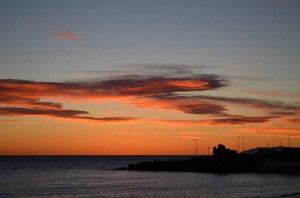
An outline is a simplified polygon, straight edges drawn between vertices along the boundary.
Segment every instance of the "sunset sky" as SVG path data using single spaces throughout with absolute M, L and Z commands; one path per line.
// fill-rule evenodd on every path
M 0 0 L 0 155 L 132 155 L 195 154 L 195 138 L 198 143 L 198 154 L 208 154 L 208 148 L 221 143 L 232 149 L 238 150 L 238 138 L 240 145 L 239 151 L 256 147 L 277 146 L 288 146 L 288 139 L 292 147 L 300 147 L 300 1 L 296 0 L 161 0 L 67 0 L 54 1 L 45 0 Z

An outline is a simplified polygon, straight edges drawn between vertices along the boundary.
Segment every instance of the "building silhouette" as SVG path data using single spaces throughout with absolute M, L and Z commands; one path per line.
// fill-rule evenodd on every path
M 219 143 L 218 147 L 214 147 L 213 150 L 213 156 L 218 156 L 216 157 L 225 156 L 232 156 L 237 155 L 237 151 L 235 150 L 227 149 L 224 145 L 220 144 Z

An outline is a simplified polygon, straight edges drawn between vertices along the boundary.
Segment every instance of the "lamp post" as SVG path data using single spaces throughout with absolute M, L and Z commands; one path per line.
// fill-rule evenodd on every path
M 291 137 L 287 136 L 286 135 L 288 143 L 288 147 L 290 148 L 290 138 Z
M 198 156 L 198 152 L 197 139 L 193 139 L 195 142 L 195 147 L 196 153 L 195 151 L 196 154 L 196 158 Z
M 239 143 L 240 136 L 238 136 L 238 147 L 237 145 L 238 149 L 237 147 L 237 153 L 239 153 L 239 146 L 240 148 Z
M 241 152 L 244 152 L 244 136 L 242 136 L 242 147 L 243 151 Z

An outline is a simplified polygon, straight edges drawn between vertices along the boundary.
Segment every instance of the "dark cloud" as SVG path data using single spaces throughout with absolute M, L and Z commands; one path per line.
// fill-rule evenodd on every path
M 125 64 L 122 65 L 118 65 L 121 67 L 116 68 L 112 68 L 109 70 L 105 70 L 89 69 L 83 70 L 67 71 L 65 72 L 79 73 L 99 75 L 103 76 L 108 75 L 114 78 L 115 78 L 119 76 L 124 77 L 129 75 L 127 74 L 138 76 L 142 76 L 146 77 L 145 74 L 149 76 L 160 77 L 164 77 L 187 76 L 200 74 L 203 74 L 203 69 L 206 69 L 210 67 L 203 65 L 198 65 L 176 64 Z
M 152 96 L 155 98 L 162 100 L 187 100 L 198 101 L 204 103 L 216 102 L 225 103 L 229 103 L 239 105 L 256 107 L 262 110 L 268 111 L 274 115 L 291 115 L 299 113 L 300 106 L 299 105 L 291 104 L 284 103 L 279 101 L 265 100 L 247 98 L 231 97 L 222 97 L 210 96 L 204 95 L 190 96 L 171 94 L 165 94 L 167 95 L 162 95 Z
M 57 117 L 73 119 L 87 120 L 97 122 L 120 122 L 137 120 L 139 118 L 125 117 L 107 117 L 99 118 L 87 116 L 81 116 L 84 114 L 88 114 L 88 112 L 84 111 L 73 110 L 57 109 L 49 109 L 31 108 L 11 107 L 0 107 L 0 115 L 12 116 L 33 115 L 39 115 Z
M 225 102 L 233 103 L 238 104 L 249 105 L 258 107 L 263 108 L 278 108 L 282 109 L 291 110 L 295 107 L 279 101 L 270 101 L 255 99 L 246 98 L 232 97 L 223 97 L 205 96 L 201 95 L 199 96 L 193 97 L 195 98 L 212 101 Z
M 271 119 L 278 118 L 274 116 L 273 117 L 269 116 L 263 117 L 250 117 L 238 115 L 236 116 L 229 116 L 228 118 L 216 119 L 215 118 L 214 123 L 218 125 L 219 124 L 226 124 L 230 125 L 241 124 L 261 123 L 267 122 L 271 120 Z
M 208 66 L 202 65 L 196 65 L 178 64 L 131 64 L 126 66 L 132 71 L 132 68 L 141 73 L 155 73 L 162 74 L 160 73 L 175 74 L 185 74 L 189 75 L 193 74 L 202 73 L 202 70 L 208 68 Z
M 47 115 L 57 117 L 77 117 L 82 114 L 87 114 L 87 112 L 85 111 L 72 110 L 58 109 L 50 109 L 32 108 L 14 107 L 0 107 L 0 115 L 15 115 L 13 116 L 20 115 Z
M 292 118 L 294 119 L 289 119 L 288 121 L 294 124 L 300 124 L 300 118 Z
M 91 80 L 76 82 L 77 81 L 65 82 L 40 82 L 20 80 L 10 79 L 4 80 L 0 80 L 0 91 L 7 93 L 14 93 L 17 91 L 30 94 L 34 92 L 38 95 L 50 95 L 60 93 L 63 91 L 71 91 L 80 94 L 92 93 L 95 95 L 102 95 L 106 93 L 114 95 L 122 94 L 139 95 L 146 95 L 161 94 L 188 91 L 197 91 L 217 89 L 226 86 L 225 81 L 217 76 L 215 75 L 200 75 L 188 77 L 176 78 L 170 78 L 158 76 L 144 77 L 146 76 L 138 76 L 134 75 L 116 79 L 104 80 Z
M 226 86 L 223 80 L 219 79 L 217 76 L 211 75 L 200 75 L 187 78 L 177 78 L 155 77 L 147 77 L 145 78 L 140 76 L 136 76 L 133 78 L 118 79 L 112 80 L 107 80 L 88 85 L 92 87 L 97 87 L 108 92 L 112 94 L 140 95 L 144 95 L 148 96 L 151 95 L 164 94 L 168 94 L 178 92 L 200 91 L 207 90 L 211 90 L 220 88 Z
M 224 115 L 224 111 L 226 111 L 226 108 L 222 106 L 213 104 L 188 104 L 190 105 L 186 105 L 178 106 L 177 109 L 185 113 L 192 114 L 205 114 L 220 115 Z
M 6 104 L 21 106 L 34 107 L 49 108 L 60 109 L 62 108 L 62 104 L 58 102 L 41 102 L 40 99 L 34 98 L 24 98 L 17 96 L 0 96 L 0 104 Z

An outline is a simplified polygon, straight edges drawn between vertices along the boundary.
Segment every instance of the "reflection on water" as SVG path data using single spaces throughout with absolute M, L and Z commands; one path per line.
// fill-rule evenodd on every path
M 46 158 L 42 159 L 38 158 L 14 159 L 0 158 L 0 196 L 3 197 L 92 197 L 280 197 L 278 196 L 293 197 L 300 196 L 300 189 L 299 176 L 287 175 L 265 174 L 214 174 L 192 173 L 168 172 L 152 172 L 122 171 L 108 170 L 130 163 L 147 160 L 146 157 L 90 157 L 72 158 Z

